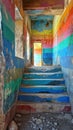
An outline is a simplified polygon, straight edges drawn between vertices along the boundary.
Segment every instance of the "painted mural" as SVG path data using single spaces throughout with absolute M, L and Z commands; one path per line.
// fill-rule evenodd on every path
M 6 66 L 5 67 L 6 69 L 4 75 L 4 106 L 3 104 L 4 108 L 3 106 L 4 113 L 8 113 L 7 112 L 15 102 L 16 101 L 17 93 L 19 88 L 20 82 L 21 84 L 22 74 L 22 69 L 24 66 L 24 60 L 19 58 L 15 57 L 15 22 L 12 16 L 7 7 L 7 4 L 9 4 L 5 2 L 2 7 L 2 29 L 3 45 L 3 54 L 4 52 Z M 13 10 L 13 12 L 15 15 L 14 11 L 15 9 L 13 5 L 10 9 L 11 10 Z M 10 0 L 9 3 L 10 5 Z
M 57 59 L 59 56 L 59 64 L 61 64 L 62 68 L 62 69 L 64 73 L 65 78 L 68 92 L 70 96 L 72 108 L 72 113 L 73 111 L 73 1 L 71 0 L 70 4 L 69 4 L 64 12 L 60 18 L 58 23 L 55 29 L 56 31 L 55 35 L 54 36 L 54 52 L 53 50 L 54 54 L 54 64 L 56 64 L 58 59 Z
M 44 65 L 48 65 L 52 64 L 52 51 L 53 37 L 53 30 L 52 32 L 53 28 L 52 30 L 53 25 L 52 27 L 53 21 L 52 23 L 53 19 L 53 16 L 49 16 L 47 20 L 45 16 L 43 16 L 42 19 L 40 19 L 32 20 L 31 24 L 32 28 L 31 35 L 31 49 L 33 47 L 33 43 L 36 42 L 41 42 L 42 44 L 42 56 L 43 54 L 42 58 L 43 56 L 42 60 L 43 58 L 43 63 Z

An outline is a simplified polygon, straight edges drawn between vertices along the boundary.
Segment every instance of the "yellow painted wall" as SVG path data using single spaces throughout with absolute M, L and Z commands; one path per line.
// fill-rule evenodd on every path
M 61 18 L 61 15 L 56 15 L 54 16 L 53 25 L 53 36 L 55 36 L 56 32 L 58 29 L 59 22 Z

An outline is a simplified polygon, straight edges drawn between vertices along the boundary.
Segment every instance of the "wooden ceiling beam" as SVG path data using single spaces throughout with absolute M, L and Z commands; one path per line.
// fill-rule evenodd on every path
M 27 0 L 22 0 L 23 2 L 23 9 L 25 10 L 38 9 L 44 9 L 48 8 L 55 9 L 64 9 L 64 0 L 42 0 L 44 1 L 40 0 L 29 0 L 31 1 Z

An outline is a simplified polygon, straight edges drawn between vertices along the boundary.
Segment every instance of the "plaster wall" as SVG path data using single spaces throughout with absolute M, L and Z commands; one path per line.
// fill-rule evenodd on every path
M 0 40 L 0 46 L 3 46 L 0 49 L 1 49 L 0 53 L 1 53 L 0 59 L 1 63 L 0 70 L 1 68 L 1 76 L 0 74 L 2 81 L 1 95 L 3 95 L 1 105 L 1 109 L 3 110 L 2 113 L 2 119 L 0 116 L 0 120 L 4 122 L 2 123 L 0 123 L 2 125 L 4 123 L 3 127 L 5 128 L 0 127 L 2 128 L 0 130 L 6 129 L 7 126 L 10 121 L 13 117 L 15 113 L 15 106 L 17 99 L 17 98 L 19 87 L 21 83 L 23 72 L 23 71 L 25 64 L 25 59 L 23 58 L 19 58 L 15 56 L 15 5 L 13 1 L 11 0 L 2 0 L 1 5 L 1 12 L 2 20 L 0 22 L 0 36 L 1 34 Z M 2 36 L 1 33 L 1 31 L 2 32 Z M 20 33 L 19 34 L 20 36 Z M 2 37 L 2 40 L 1 38 Z
M 67 88 L 70 98 L 72 109 L 72 114 L 73 112 L 73 1 L 71 0 L 70 4 L 67 6 L 60 18 L 58 18 L 59 22 L 56 25 L 57 25 L 54 31 L 55 32 L 54 37 L 53 52 L 53 64 L 59 64 L 63 67 L 62 68 L 64 75 L 66 83 Z M 55 26 L 55 24 L 53 25 Z

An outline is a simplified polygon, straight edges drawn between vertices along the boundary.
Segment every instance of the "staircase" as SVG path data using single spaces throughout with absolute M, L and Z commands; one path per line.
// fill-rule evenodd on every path
M 71 108 L 70 106 L 69 97 L 67 93 L 67 89 L 65 85 L 65 80 L 64 80 L 62 71 L 60 66 L 53 66 L 47 67 L 49 66 L 45 66 L 41 67 L 31 67 L 25 68 L 22 82 L 21 86 L 19 90 L 19 92 L 17 104 L 17 113 L 28 113 L 45 112 L 53 112 L 57 113 L 62 112 L 70 112 Z

